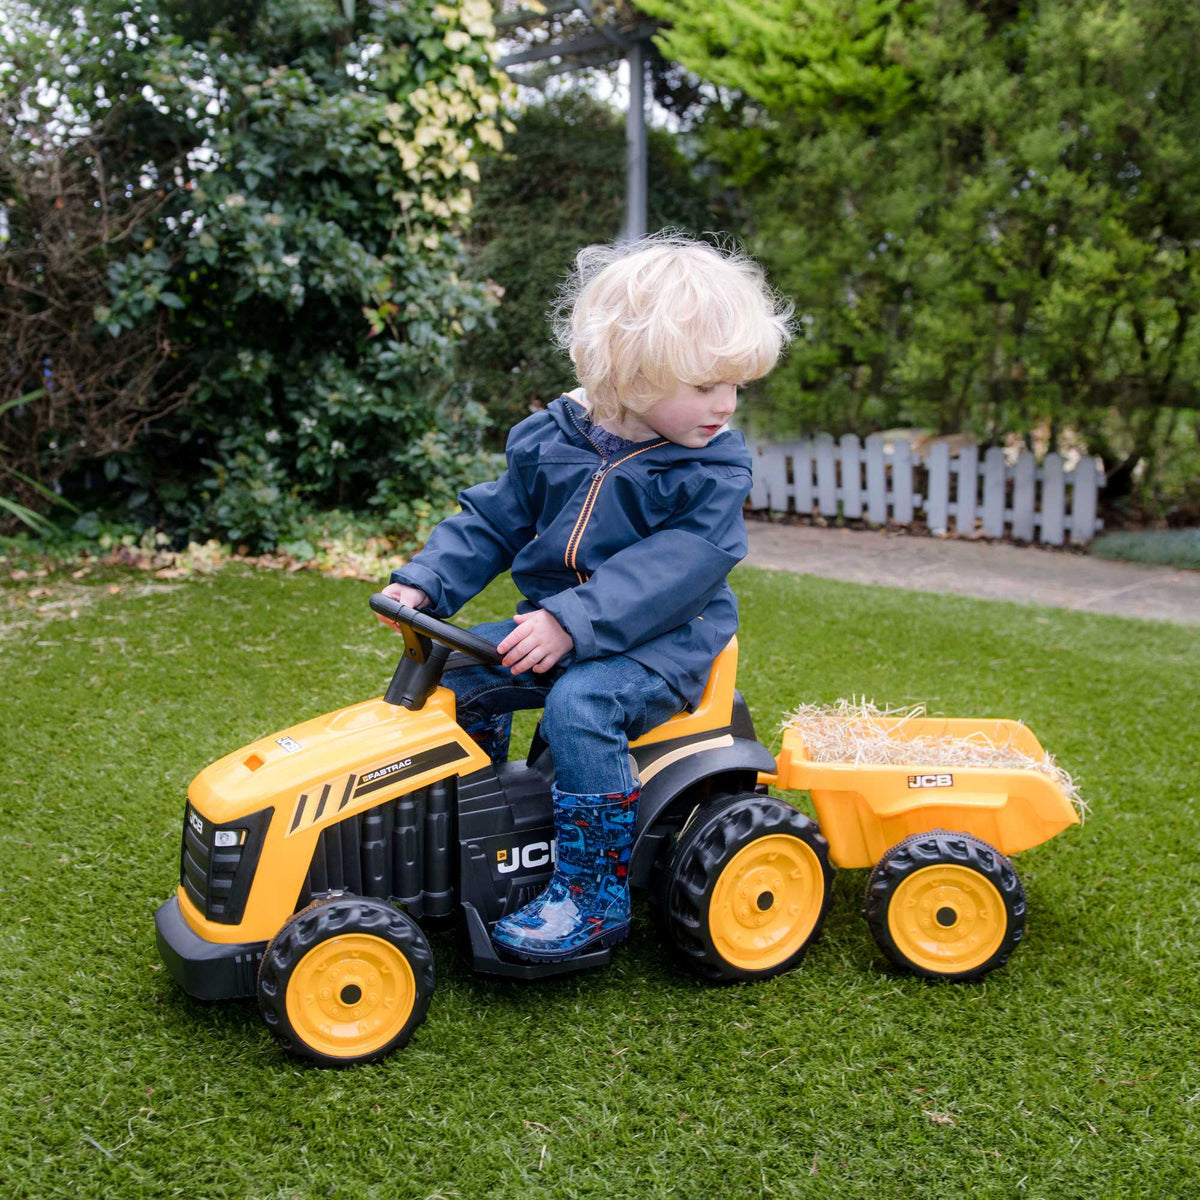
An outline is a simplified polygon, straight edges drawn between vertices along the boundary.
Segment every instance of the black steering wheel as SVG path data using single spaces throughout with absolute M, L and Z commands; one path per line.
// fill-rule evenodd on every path
M 489 665 L 502 664 L 502 657 L 493 644 L 481 637 L 450 623 L 431 616 L 404 604 L 382 593 L 370 596 L 369 604 L 372 610 L 400 627 L 404 636 L 406 655 L 422 663 L 426 657 L 426 648 L 421 646 L 418 637 L 431 639 Z

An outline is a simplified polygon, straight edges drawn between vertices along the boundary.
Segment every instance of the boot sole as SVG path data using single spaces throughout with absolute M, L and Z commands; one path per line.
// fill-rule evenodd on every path
M 608 930 L 598 937 L 567 951 L 556 950 L 538 951 L 528 948 L 514 949 L 499 943 L 494 943 L 501 952 L 507 956 L 529 962 L 561 962 L 598 949 L 607 949 L 620 944 L 627 940 L 631 931 L 631 921 L 622 925 Z

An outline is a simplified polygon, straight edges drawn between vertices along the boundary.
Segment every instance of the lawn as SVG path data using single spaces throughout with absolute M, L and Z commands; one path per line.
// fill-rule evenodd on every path
M 655 940 L 644 905 L 635 909 L 635 935 L 607 969 L 539 984 L 488 981 L 465 968 L 452 930 L 432 933 L 439 983 L 428 1017 L 407 1048 L 378 1065 L 342 1072 L 312 1070 L 280 1052 L 250 1002 L 203 1007 L 176 990 L 157 959 L 152 912 L 176 887 L 184 789 L 204 764 L 255 737 L 382 691 L 399 642 L 367 613 L 368 584 L 232 569 L 208 578 L 157 582 L 140 574 L 61 575 L 1 589 L 4 754 L 0 771 L 0 1090 L 0 1195 L 19 1197 L 639 1197 L 875 1196 L 1184 1197 L 1200 1192 L 1199 812 L 1200 629 L 874 588 L 740 567 L 733 579 L 742 601 L 740 682 L 765 743 L 776 743 L 779 714 L 796 703 L 854 695 L 951 714 L 1023 718 L 1080 782 L 1094 812 L 1086 824 L 1016 858 L 1030 904 L 1026 940 L 1007 966 L 977 985 L 932 985 L 887 968 L 860 915 L 865 871 L 840 871 L 826 928 L 799 970 L 764 984 L 719 989 L 678 970 Z M 459 615 L 460 623 L 507 616 L 516 593 L 503 579 Z

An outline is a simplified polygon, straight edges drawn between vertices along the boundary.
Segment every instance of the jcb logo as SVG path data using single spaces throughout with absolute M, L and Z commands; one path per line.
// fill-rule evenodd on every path
M 188 818 L 191 825 L 197 835 L 202 838 L 204 834 L 204 823 L 202 818 L 193 810 L 188 812 Z
M 925 774 L 908 776 L 908 788 L 929 788 L 953 786 L 953 774 Z
M 534 869 L 556 862 L 556 838 L 547 843 L 543 841 L 531 843 L 524 846 L 514 846 L 508 849 L 501 849 L 496 852 L 496 868 L 501 873 L 511 873 L 521 869 Z

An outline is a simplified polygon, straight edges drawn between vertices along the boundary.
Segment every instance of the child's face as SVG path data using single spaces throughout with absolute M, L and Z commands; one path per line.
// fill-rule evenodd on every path
M 692 447 L 704 447 L 733 414 L 737 406 L 737 384 L 721 383 L 709 386 L 701 386 L 679 383 L 674 393 L 658 401 L 640 415 L 642 420 L 654 434 L 681 445 Z

